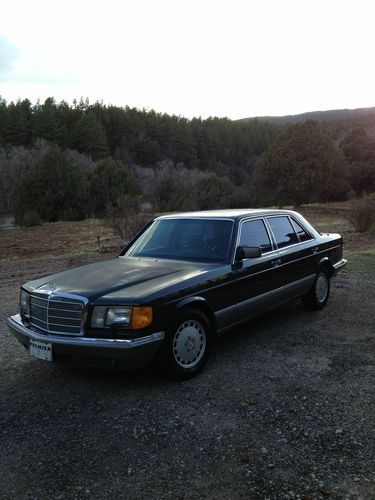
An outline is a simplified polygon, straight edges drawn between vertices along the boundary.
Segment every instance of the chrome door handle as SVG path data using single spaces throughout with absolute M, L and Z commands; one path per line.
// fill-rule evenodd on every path
M 277 258 L 279 259 L 272 260 L 271 263 L 273 267 L 276 267 L 281 264 L 282 261 L 281 258 Z
M 312 248 L 312 253 L 315 254 L 319 251 L 319 247 L 316 247 Z

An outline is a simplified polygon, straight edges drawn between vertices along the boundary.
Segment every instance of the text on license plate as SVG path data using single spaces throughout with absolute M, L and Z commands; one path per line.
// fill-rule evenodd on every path
M 41 359 L 45 360 L 52 361 L 52 344 L 50 343 L 45 342 L 41 341 L 30 340 L 29 347 L 29 351 L 31 356 Z

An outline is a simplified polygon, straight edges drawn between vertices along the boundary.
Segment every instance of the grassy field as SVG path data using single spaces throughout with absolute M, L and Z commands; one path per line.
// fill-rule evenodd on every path
M 345 256 L 348 260 L 349 264 L 348 265 L 348 269 L 354 271 L 364 272 L 368 273 L 375 274 L 375 249 L 369 249 L 371 250 L 360 252 L 362 251 L 346 251 Z
M 56 261 L 69 258 L 71 265 L 85 257 L 99 259 L 106 255 L 115 255 L 121 250 L 121 243 L 103 223 L 96 219 L 83 221 L 51 223 L 29 228 L 19 228 L 0 230 L 0 259 L 12 260 L 16 263 L 18 259 L 34 261 L 49 259 Z M 340 204 L 312 205 L 302 207 L 300 211 L 320 232 L 338 232 L 344 237 L 344 253 L 349 262 L 347 270 L 352 271 L 375 273 L 375 227 L 370 231 L 364 234 L 356 233 L 349 223 L 345 218 L 345 214 L 349 207 L 347 203 Z
M 348 265 L 347 270 L 352 271 L 365 272 L 375 274 L 375 225 L 367 233 L 357 233 L 345 217 L 350 206 L 348 202 L 343 203 L 319 204 L 302 207 L 301 212 L 312 224 L 315 228 L 322 232 L 336 232 L 342 234 L 344 241 L 344 256 L 348 261 Z

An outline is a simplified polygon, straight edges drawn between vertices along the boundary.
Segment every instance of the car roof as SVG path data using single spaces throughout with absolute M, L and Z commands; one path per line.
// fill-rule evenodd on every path
M 166 219 L 175 218 L 179 219 L 186 218 L 221 218 L 236 219 L 243 218 L 249 216 L 262 215 L 260 216 L 273 215 L 278 215 L 295 214 L 295 212 L 290 210 L 276 209 L 223 209 L 219 210 L 215 210 L 199 211 L 191 212 L 175 213 L 167 214 L 157 217 L 159 219 Z

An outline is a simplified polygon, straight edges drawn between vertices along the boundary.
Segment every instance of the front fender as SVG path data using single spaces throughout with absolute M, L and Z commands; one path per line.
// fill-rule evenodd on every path
M 179 311 L 188 306 L 196 307 L 202 310 L 207 316 L 215 333 L 217 328 L 215 315 L 207 301 L 201 296 L 189 296 L 191 297 L 186 297 L 179 301 L 176 305 L 176 310 Z
M 196 304 L 201 305 L 205 304 L 208 308 L 209 307 L 206 300 L 202 297 L 198 296 L 192 296 L 190 297 L 186 297 L 184 298 L 176 304 L 177 309 L 179 310 L 187 306 L 187 305 L 191 305 Z

